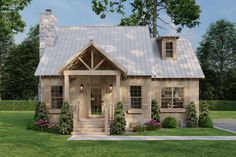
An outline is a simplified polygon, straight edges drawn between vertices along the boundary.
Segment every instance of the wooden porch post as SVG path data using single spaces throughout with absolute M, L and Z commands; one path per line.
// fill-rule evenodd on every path
M 69 103 L 69 75 L 64 75 L 64 101 Z
M 117 74 L 116 77 L 116 98 L 117 102 L 116 103 L 121 100 L 120 97 L 120 74 Z

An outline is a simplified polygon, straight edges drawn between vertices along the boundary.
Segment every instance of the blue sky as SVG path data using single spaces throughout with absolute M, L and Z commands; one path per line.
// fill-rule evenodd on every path
M 30 27 L 38 23 L 39 21 L 39 15 L 47 8 L 51 8 L 58 19 L 58 26 L 67 26 L 90 25 L 114 25 L 119 23 L 121 16 L 113 14 L 109 14 L 106 19 L 102 20 L 92 11 L 91 6 L 91 0 L 33 0 L 30 5 L 26 8 L 24 10 L 21 14 L 23 18 L 27 25 L 24 32 L 16 35 L 15 39 L 18 44 L 25 38 L 28 31 Z M 211 23 L 221 18 L 225 18 L 233 22 L 236 22 L 236 0 L 197 0 L 197 2 L 201 7 L 202 11 L 200 20 L 201 24 L 198 27 L 190 29 L 185 28 L 180 35 L 191 40 L 194 48 L 198 47 L 201 40 L 202 36 L 206 31 L 210 23 Z M 175 26 L 171 23 L 168 25 L 162 25 L 166 28 L 158 31 L 162 35 L 175 33 Z M 163 14 L 162 18 L 170 22 L 169 18 Z

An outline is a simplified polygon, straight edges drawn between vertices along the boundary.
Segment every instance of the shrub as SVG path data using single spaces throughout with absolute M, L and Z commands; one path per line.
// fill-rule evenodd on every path
M 125 133 L 125 129 L 126 123 L 125 116 L 123 110 L 123 104 L 120 102 L 119 101 L 116 105 L 115 109 L 114 118 L 111 124 L 110 134 L 111 133 L 113 135 L 121 135 Z
M 199 122 L 199 126 L 202 127 L 209 128 L 213 128 L 213 124 L 212 120 L 208 114 L 206 117 L 200 119 Z
M 47 115 L 46 108 L 46 104 L 44 103 L 40 103 L 39 107 L 37 111 L 38 112 L 34 114 L 37 114 L 34 116 L 36 121 L 43 120 L 47 120 L 48 121 L 49 120 Z
M 194 103 L 192 102 L 189 106 L 188 110 L 187 111 L 187 127 L 189 127 L 193 128 L 198 126 L 198 120 L 196 108 Z
M 41 102 L 38 101 L 37 103 L 36 101 L 35 108 L 34 120 L 36 120 L 38 117 L 39 112 L 40 108 Z
M 177 127 L 177 123 L 176 118 L 172 117 L 169 117 L 165 118 L 162 124 L 163 127 L 166 128 L 176 128 Z
M 236 111 L 236 101 L 224 100 L 207 100 L 209 101 L 205 101 L 209 107 L 209 110 L 212 111 Z
M 49 125 L 48 127 L 44 127 L 43 129 L 43 127 L 39 127 L 39 126 L 35 124 L 37 122 L 31 121 L 27 124 L 26 128 L 29 130 L 33 130 L 46 132 L 53 133 L 58 133 L 58 126 L 54 125 L 56 126 L 51 126 Z
M 199 126 L 203 127 L 207 127 L 205 126 L 206 120 L 207 119 L 211 118 L 206 116 L 208 116 L 208 107 L 206 102 L 205 101 L 201 101 L 203 102 L 200 102 L 200 106 L 199 111 L 200 112 L 199 119 Z
M 59 127 L 58 125 L 59 132 L 60 134 L 67 135 L 71 133 L 73 129 L 73 124 L 72 115 L 71 113 L 69 104 L 66 102 L 65 101 L 62 105 L 59 121 Z
M 154 99 L 152 100 L 151 109 L 151 117 L 152 119 L 160 121 L 160 116 L 158 104 L 156 100 Z
M 140 124 L 136 126 L 133 128 L 134 133 L 135 132 L 144 132 L 146 130 L 146 126 L 144 125 Z
M 145 125 L 147 131 L 154 131 L 159 129 L 160 127 L 160 121 L 159 120 L 151 119 L 151 120 L 147 122 L 143 125 Z
M 13 110 L 18 111 L 31 111 L 35 110 L 35 106 L 36 102 L 32 100 L 1 100 L 0 103 L 0 110 L 9 111 Z

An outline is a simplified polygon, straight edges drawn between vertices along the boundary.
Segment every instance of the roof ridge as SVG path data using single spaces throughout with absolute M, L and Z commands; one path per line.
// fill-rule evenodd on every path
M 119 26 L 105 25 L 97 25 L 99 26 L 93 25 L 84 25 L 82 26 L 57 26 L 57 28 L 75 28 L 88 27 L 122 27 L 120 28 L 125 27 L 140 27 L 145 28 L 149 26 Z

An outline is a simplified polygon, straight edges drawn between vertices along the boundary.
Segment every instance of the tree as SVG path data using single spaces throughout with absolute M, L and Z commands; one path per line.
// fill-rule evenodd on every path
M 198 120 L 196 108 L 194 103 L 192 101 L 188 108 L 187 115 L 187 127 L 189 127 L 193 128 L 198 126 Z
M 223 19 L 221 19 L 210 25 L 200 44 L 200 46 L 197 50 L 197 55 L 206 78 L 200 82 L 200 97 L 205 100 L 210 99 L 235 99 L 236 91 L 235 89 L 236 83 L 236 29 L 235 24 Z
M 151 111 L 151 117 L 152 119 L 160 121 L 160 113 L 158 104 L 156 100 L 154 99 L 152 100 Z
M 115 110 L 113 122 L 112 121 L 110 133 L 114 135 L 121 135 L 125 133 L 125 129 L 126 123 L 125 117 L 123 109 L 123 104 L 120 102 L 119 101 L 116 105 Z
M 182 27 L 186 26 L 190 28 L 194 27 L 199 24 L 200 11 L 200 7 L 195 0 L 133 0 L 129 2 L 126 0 L 92 0 L 92 8 L 94 12 L 102 18 L 105 18 L 108 13 L 113 13 L 115 12 L 122 15 L 123 17 L 121 21 L 120 25 L 134 25 L 149 26 L 150 31 L 153 37 L 156 37 L 157 33 L 157 27 L 161 27 L 157 22 L 158 19 L 161 22 L 167 23 L 164 19 L 160 17 L 161 11 L 165 11 L 167 15 L 171 18 L 172 22 L 179 28 L 176 30 L 180 32 Z M 131 15 L 126 16 L 125 10 L 128 3 L 131 10 Z
M 59 128 L 59 133 L 62 134 L 66 135 L 67 133 L 67 135 L 71 133 L 73 128 L 72 114 L 71 113 L 69 104 L 66 102 L 64 102 L 62 106 L 59 120 L 59 125 L 58 130 Z
M 13 47 L 10 51 L 6 58 L 6 60 L 3 67 L 2 78 L 2 95 L 3 99 L 33 99 L 37 94 L 38 84 L 38 80 L 34 75 L 34 73 L 38 64 L 39 60 L 39 27 L 38 25 L 36 26 L 31 28 L 29 32 L 28 37 L 20 44 Z

